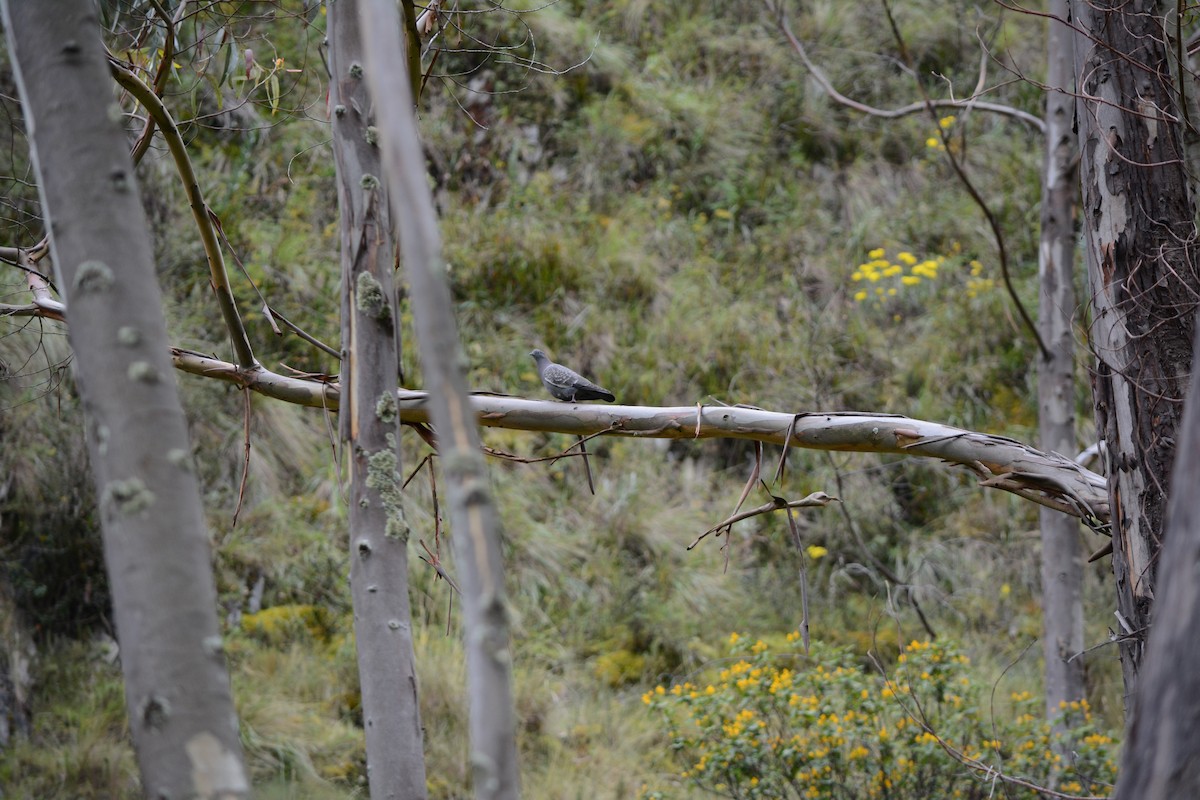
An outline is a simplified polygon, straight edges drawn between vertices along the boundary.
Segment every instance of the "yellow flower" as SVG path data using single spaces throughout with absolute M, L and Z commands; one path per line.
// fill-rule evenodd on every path
M 909 266 L 916 264 L 918 260 L 912 253 L 905 251 L 897 254 L 897 260 Z
M 729 645 L 733 645 L 737 643 L 741 637 L 738 633 L 734 632 L 730 636 L 728 641 Z
M 814 560 L 818 560 L 828 554 L 827 548 L 819 545 L 811 545 L 806 548 L 806 551 L 809 557 Z
M 920 277 L 913 275 L 901 277 L 901 281 L 903 285 L 912 286 L 920 283 Z
M 729 210 L 721 208 L 714 210 L 713 215 L 716 219 L 729 220 L 733 218 L 733 214 Z
M 1001 597 L 1006 598 L 1010 596 L 1011 592 L 1011 586 L 1007 583 L 1003 583 L 1000 588 L 1000 593 Z
M 877 248 L 868 252 L 868 258 L 873 259 L 879 259 L 883 257 L 885 253 L 885 248 Z
M 768 649 L 768 645 L 760 639 L 755 642 L 755 643 L 751 648 L 751 652 L 757 654 L 762 652 Z
M 944 117 L 939 120 L 939 126 L 943 129 L 947 129 L 952 126 L 955 121 L 956 117 L 953 115 L 949 115 Z
M 926 141 L 926 146 L 932 149 L 936 149 L 942 146 L 940 138 L 936 137 L 929 137 Z

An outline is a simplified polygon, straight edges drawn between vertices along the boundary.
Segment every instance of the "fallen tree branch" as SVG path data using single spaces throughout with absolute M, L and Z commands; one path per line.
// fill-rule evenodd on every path
M 586 436 L 599 433 L 619 436 L 676 439 L 734 438 L 829 451 L 866 452 L 935 458 L 970 469 L 985 487 L 1004 490 L 1041 505 L 1075 516 L 1097 531 L 1109 523 L 1110 511 L 1105 478 L 1056 453 L 1045 453 L 1014 439 L 891 414 L 862 412 L 825 412 L 783 413 L 742 406 L 603 406 L 543 401 L 488 394 L 472 394 L 471 401 L 481 426 Z M 279 400 L 335 411 L 340 397 L 339 384 L 332 378 L 323 381 L 282 376 L 260 366 L 247 370 L 199 353 L 172 348 L 175 367 L 190 373 L 225 380 Z M 430 423 L 426 392 L 398 390 L 398 403 L 402 423 Z

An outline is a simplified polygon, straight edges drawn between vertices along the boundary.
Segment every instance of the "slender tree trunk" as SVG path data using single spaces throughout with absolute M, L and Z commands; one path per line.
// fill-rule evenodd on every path
M 168 356 L 166 330 L 147 227 L 113 93 L 93 3 L 88 0 L 4 0 L 4 18 L 26 118 L 59 285 L 70 307 L 70 337 L 77 380 L 86 413 L 88 445 L 100 503 L 100 515 L 123 670 L 129 721 L 146 795 L 153 798 L 238 798 L 249 794 L 219 630 L 208 536 L 184 418 Z
M 1076 450 L 1074 397 L 1074 340 L 1072 322 L 1076 300 L 1073 282 L 1075 255 L 1074 209 L 1078 190 L 1076 163 L 1078 150 L 1074 126 L 1073 31 L 1052 17 L 1067 18 L 1070 0 L 1051 0 L 1047 53 L 1046 161 L 1043 174 L 1039 266 L 1039 332 L 1050 353 L 1039 362 L 1038 381 L 1040 447 L 1067 456 Z M 1077 519 L 1043 507 L 1040 512 L 1042 550 L 1043 644 L 1046 713 L 1049 720 L 1061 715 L 1061 703 L 1082 699 L 1085 690 L 1082 659 L 1067 660 L 1083 651 L 1082 560 Z
M 1200 364 L 1193 364 L 1188 405 L 1178 432 L 1179 450 L 1173 474 L 1167 537 L 1162 549 L 1159 591 L 1142 674 L 1134 697 L 1132 717 L 1123 748 L 1116 797 L 1140 800 L 1171 800 L 1200 797 L 1200 671 L 1194 667 L 1200 660 L 1200 587 L 1195 568 L 1200 562 L 1200 507 L 1195 500 L 1200 494 Z
M 432 402 L 432 416 L 445 475 L 455 555 L 463 595 L 474 793 L 481 800 L 514 800 L 519 794 L 508 619 L 497 517 L 481 452 L 479 432 L 463 372 L 462 357 L 423 153 L 419 142 L 399 17 L 393 0 L 364 0 L 360 7 L 367 60 L 367 75 L 378 118 L 385 165 L 385 179 L 396 214 L 395 222 L 411 290 L 412 304 L 425 380 Z
M 400 424 L 395 391 L 398 372 L 398 319 L 394 283 L 394 249 L 386 191 L 381 182 L 382 169 L 364 73 L 357 0 L 340 0 L 328 6 L 328 35 L 332 73 L 329 98 L 338 181 L 341 239 L 343 304 L 341 381 L 345 395 L 340 408 L 342 436 L 349 449 L 351 486 L 349 512 L 352 594 L 371 798 L 408 800 L 427 797 L 408 587 L 408 526 L 404 517 L 400 487 Z
M 1183 148 L 1177 97 L 1164 40 L 1162 4 L 1149 0 L 1071 0 L 1074 19 L 1083 34 L 1075 40 L 1084 221 L 1093 318 L 1090 342 L 1096 358 L 1093 389 L 1097 426 L 1107 446 L 1107 469 L 1112 512 L 1113 566 L 1117 587 L 1117 631 L 1128 700 L 1136 685 L 1150 619 L 1175 440 L 1192 352 L 1192 338 L 1198 282 L 1194 250 L 1197 234 Z

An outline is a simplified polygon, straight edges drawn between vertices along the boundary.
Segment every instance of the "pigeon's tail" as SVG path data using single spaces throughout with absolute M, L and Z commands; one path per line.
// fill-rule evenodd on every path
M 602 400 L 608 402 L 614 402 L 616 398 L 614 394 L 600 387 L 592 386 L 594 387 L 577 387 L 575 391 L 575 400 Z

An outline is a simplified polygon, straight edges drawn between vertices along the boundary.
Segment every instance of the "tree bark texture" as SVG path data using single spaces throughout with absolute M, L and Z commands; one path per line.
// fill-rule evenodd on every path
M 342 436 L 349 450 L 350 472 L 349 532 L 352 593 L 370 793 L 373 799 L 415 800 L 427 797 L 408 584 L 408 526 L 405 520 L 400 485 L 400 423 L 396 400 L 399 348 L 394 272 L 394 249 L 386 191 L 381 182 L 382 167 L 365 79 L 357 0 L 339 0 L 328 7 L 331 76 L 329 98 L 339 196 L 343 300 L 341 382 L 346 394 L 340 408 Z
M 1195 266 L 1196 229 L 1183 148 L 1178 102 L 1164 38 L 1162 4 L 1149 0 L 1072 0 L 1073 17 L 1082 34 L 1075 40 L 1084 225 L 1092 311 L 1091 344 L 1096 360 L 1092 389 L 1098 429 L 1107 447 L 1106 460 L 1112 511 L 1113 565 L 1117 588 L 1117 630 L 1127 697 L 1134 691 L 1149 626 L 1175 440 L 1192 353 L 1192 338 L 1198 282 Z
M 393 0 L 363 0 L 360 9 L 367 62 L 366 72 L 378 120 L 388 189 L 410 290 L 425 383 L 428 390 L 441 463 L 445 473 L 453 543 L 463 597 L 474 793 L 481 800 L 514 800 L 519 794 L 509 632 L 509 609 L 505 594 L 497 512 L 490 491 L 476 418 L 466 384 L 461 351 L 423 151 L 420 145 L 398 11 Z
M 148 231 L 116 105 L 93 3 L 88 0 L 5 0 L 4 17 L 25 114 L 58 281 L 70 307 L 74 369 L 86 414 L 88 443 L 97 491 L 131 730 L 146 796 L 153 798 L 238 798 L 248 796 L 248 786 L 218 624 L 208 535 L 183 414 L 168 356 L 166 331 Z
M 1123 748 L 1115 797 L 1142 800 L 1171 800 L 1200 797 L 1200 759 L 1195 755 L 1200 738 L 1200 671 L 1194 667 L 1200 660 L 1200 638 L 1195 634 L 1200 624 L 1200 507 L 1195 499 L 1200 495 L 1200 365 L 1193 364 L 1190 392 L 1184 417 L 1178 432 L 1179 450 L 1173 473 L 1167 535 L 1162 550 L 1159 593 L 1142 672 L 1134 698 L 1132 715 Z
M 1075 257 L 1074 213 L 1078 191 L 1076 164 L 1078 150 L 1075 132 L 1073 33 L 1062 21 L 1069 15 L 1069 0 L 1052 0 L 1048 24 L 1047 59 L 1046 155 L 1042 181 L 1039 262 L 1039 333 L 1050 355 L 1039 360 L 1038 385 L 1040 447 L 1045 451 L 1068 455 L 1076 450 L 1073 316 L 1076 302 L 1073 280 Z M 1083 651 L 1084 620 L 1082 600 L 1083 560 L 1077 519 L 1044 507 L 1040 511 L 1045 701 L 1048 720 L 1061 715 L 1061 704 L 1082 699 L 1085 689 L 1082 657 L 1069 660 Z

